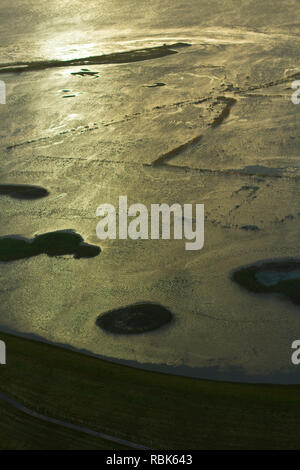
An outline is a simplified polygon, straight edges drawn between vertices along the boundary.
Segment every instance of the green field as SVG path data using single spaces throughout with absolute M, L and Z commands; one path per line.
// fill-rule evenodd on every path
M 1 333 L 1 339 L 7 343 L 7 365 L 0 367 L 0 391 L 39 413 L 140 444 L 155 449 L 300 449 L 300 385 L 264 385 L 229 383 L 194 379 L 149 372 L 115 364 L 42 343 L 32 341 Z M 39 421 L 26 415 L 0 400 L 0 448 L 52 449 L 71 448 L 107 449 L 118 448 L 114 444 L 82 433 Z
M 70 430 L 63 427 L 43 422 L 38 419 L 30 417 L 15 409 L 10 405 L 1 400 L 0 403 L 0 450 L 37 450 L 41 449 L 46 450 L 87 450 L 92 449 L 105 450 L 128 449 L 125 447 L 118 446 L 108 441 L 104 440 L 82 433 Z

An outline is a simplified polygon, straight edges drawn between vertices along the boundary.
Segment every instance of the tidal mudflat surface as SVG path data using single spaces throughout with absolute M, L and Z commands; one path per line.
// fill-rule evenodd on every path
M 38 185 L 49 192 L 49 196 L 29 201 L 0 196 L 0 237 L 22 234 L 29 242 L 37 235 L 72 229 L 88 244 L 98 247 L 96 209 L 100 204 L 109 203 L 117 207 L 119 195 L 127 195 L 129 204 L 141 203 L 149 207 L 153 203 L 205 204 L 205 243 L 202 251 L 186 252 L 183 240 L 106 240 L 101 243 L 101 255 L 77 261 L 70 256 L 33 256 L 17 262 L 0 262 L 1 299 L 0 328 L 37 337 L 91 353 L 145 367 L 209 378 L 277 382 L 299 381 L 299 369 L 291 364 L 291 343 L 300 336 L 299 304 L 281 299 L 282 294 L 257 295 L 231 280 L 231 272 L 238 267 L 256 265 L 258 260 L 293 259 L 299 257 L 300 207 L 299 178 L 300 106 L 292 103 L 292 82 L 300 77 L 299 59 L 300 29 L 296 20 L 299 10 L 299 1 L 260 0 L 233 2 L 192 0 L 152 1 L 140 0 L 114 1 L 90 1 L 88 10 L 82 1 L 52 2 L 14 0 L 14 16 L 9 0 L 1 0 L 0 10 L 3 26 L 0 35 L 1 80 L 6 82 L 7 105 L 0 105 L 0 149 L 1 181 L 16 184 Z M 177 319 L 171 325 L 140 335 L 111 335 L 95 324 L 98 314 L 140 302 L 150 302 L 167 306 Z M 275 276 L 273 267 L 270 274 L 260 274 L 256 281 L 264 286 Z M 283 272 L 280 282 L 295 282 Z

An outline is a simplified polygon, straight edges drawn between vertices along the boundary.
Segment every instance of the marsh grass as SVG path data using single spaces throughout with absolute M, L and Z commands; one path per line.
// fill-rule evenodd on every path
M 0 238 L 0 261 L 5 262 L 14 261 L 35 256 L 42 254 L 46 254 L 49 256 L 53 256 L 74 255 L 74 258 L 87 258 L 97 256 L 101 251 L 100 247 L 91 245 L 85 243 L 80 235 L 71 231 L 58 231 L 54 232 L 51 232 L 40 235 L 36 235 L 32 240 L 14 237 L 6 237 Z
M 292 279 L 280 280 L 273 285 L 266 285 L 259 281 L 257 274 L 266 271 L 288 272 L 300 269 L 300 261 L 272 261 L 241 268 L 232 273 L 232 280 L 252 292 L 258 293 L 279 294 L 283 297 L 290 300 L 295 304 L 300 305 L 300 279 Z
M 100 315 L 96 321 L 97 325 L 110 333 L 119 334 L 136 334 L 143 333 L 157 329 L 171 322 L 173 318 L 172 313 L 166 308 L 161 305 L 153 303 L 137 303 L 125 307 L 107 312 Z

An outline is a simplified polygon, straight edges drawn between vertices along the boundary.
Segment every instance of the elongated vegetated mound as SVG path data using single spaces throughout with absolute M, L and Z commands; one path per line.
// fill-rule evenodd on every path
M 85 243 L 80 235 L 72 231 L 56 231 L 34 236 L 33 240 L 9 236 L 0 238 L 0 261 L 5 262 L 14 261 L 35 256 L 42 254 L 46 254 L 49 256 L 53 256 L 74 255 L 74 258 L 88 258 L 96 256 L 101 252 L 100 247 Z
M 292 260 L 280 260 L 258 263 L 240 268 L 233 272 L 232 276 L 232 280 L 236 282 L 241 286 L 252 292 L 259 293 L 267 293 L 280 294 L 287 299 L 291 300 L 295 304 L 300 305 L 300 260 L 290 259 Z
M 93 56 L 63 60 L 49 60 L 26 62 L 4 63 L 0 64 L 0 74 L 13 73 L 19 73 L 42 70 L 55 67 L 77 66 L 81 65 L 85 66 L 90 65 L 115 64 L 136 62 L 160 58 L 170 55 L 178 53 L 177 49 L 192 46 L 188 43 L 179 42 L 167 45 L 168 44 L 141 49 L 104 54 Z
M 103 329 L 111 333 L 120 334 L 137 334 L 155 330 L 171 322 L 173 318 L 173 314 L 166 308 L 160 304 L 150 303 L 138 303 L 110 311 L 100 315 L 96 320 L 96 324 Z
M 49 193 L 46 189 L 42 187 L 23 184 L 0 184 L 0 195 L 5 195 L 15 199 L 21 199 L 26 200 L 43 198 L 49 195 Z

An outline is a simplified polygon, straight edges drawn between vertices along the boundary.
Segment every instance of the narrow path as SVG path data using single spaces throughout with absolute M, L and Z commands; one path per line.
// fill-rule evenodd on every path
M 133 442 L 112 436 L 99 432 L 94 431 L 87 428 L 75 425 L 71 423 L 43 415 L 32 410 L 24 406 L 20 403 L 10 398 L 4 393 L 0 392 L 0 399 L 2 399 L 13 406 L 20 411 L 28 415 L 47 422 L 68 428 L 74 430 L 98 437 L 105 440 L 109 441 L 132 448 L 138 450 L 151 450 L 146 447 Z

